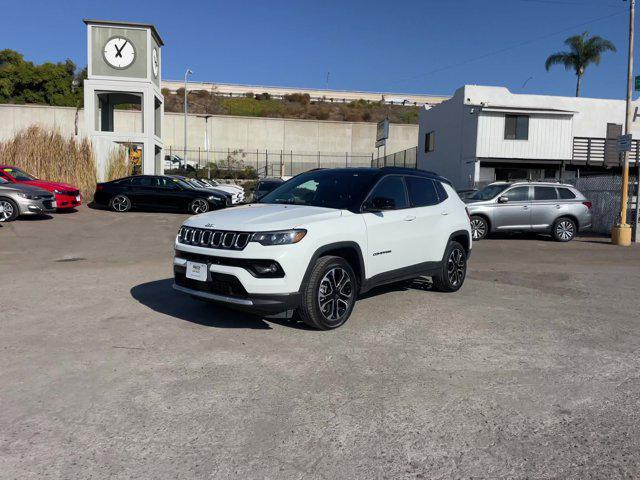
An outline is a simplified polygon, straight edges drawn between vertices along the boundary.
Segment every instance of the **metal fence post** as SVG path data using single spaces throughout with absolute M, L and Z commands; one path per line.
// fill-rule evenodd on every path
M 319 152 L 318 150 L 317 155 L 318 168 L 320 168 L 320 150 Z
M 292 177 L 294 175 L 293 170 L 293 152 L 291 149 L 290 156 L 290 173 Z
M 284 177 L 284 169 L 283 154 L 283 150 L 281 150 L 280 155 L 280 176 L 281 178 Z
M 345 168 L 349 167 L 348 166 L 348 152 L 345 152 Z
M 268 177 L 268 151 L 269 150 L 265 149 L 265 176 Z

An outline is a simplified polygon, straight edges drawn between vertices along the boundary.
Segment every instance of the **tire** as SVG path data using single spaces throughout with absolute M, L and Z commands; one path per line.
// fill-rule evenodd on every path
M 356 301 L 358 286 L 356 275 L 347 261 L 341 257 L 333 256 L 325 256 L 319 258 L 313 267 L 309 280 L 302 293 L 301 304 L 298 313 L 302 321 L 310 327 L 321 330 L 328 330 L 337 328 L 344 324 L 350 316 Z
M 553 224 L 552 229 L 552 235 L 555 240 L 561 242 L 567 242 L 571 241 L 575 237 L 577 230 L 577 226 L 574 220 L 568 217 L 561 217 L 556 220 Z
M 211 209 L 207 200 L 203 198 L 197 198 L 192 200 L 189 206 L 189 212 L 195 215 L 208 212 Z
M 131 200 L 127 196 L 122 194 L 118 194 L 111 198 L 109 205 L 110 209 L 114 211 L 122 213 L 122 212 L 126 212 L 130 210 L 132 206 Z
M 467 256 L 465 251 L 460 243 L 453 241 L 449 243 L 445 252 L 443 264 L 441 268 L 441 272 L 433 277 L 433 285 L 435 290 L 442 292 L 455 292 L 461 288 L 466 277 L 467 261 Z
M 10 199 L 5 197 L 0 197 L 0 222 L 10 222 L 15 220 L 20 214 L 18 205 L 14 201 Z
M 476 216 L 471 216 L 470 221 L 472 233 L 472 237 L 473 241 L 477 241 L 486 238 L 489 232 L 489 226 L 487 221 L 484 217 L 475 215 Z

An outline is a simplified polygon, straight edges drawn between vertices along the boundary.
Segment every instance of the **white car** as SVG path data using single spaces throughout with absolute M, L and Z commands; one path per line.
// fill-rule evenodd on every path
M 174 288 L 195 297 L 266 315 L 297 311 L 303 321 L 314 328 L 329 329 L 339 327 L 349 318 L 358 295 L 380 285 L 423 276 L 431 276 L 436 290 L 449 292 L 457 291 L 465 281 L 467 263 L 472 247 L 470 223 L 464 204 L 446 179 L 425 171 L 396 168 L 346 168 L 308 171 L 293 178 L 265 196 L 259 203 L 193 216 L 183 223 L 175 240 Z
M 207 189 L 231 196 L 231 201 L 232 205 L 240 203 L 244 201 L 244 190 L 240 193 L 237 189 L 229 188 L 222 188 L 218 186 L 212 186 L 209 182 L 204 179 L 200 179 L 174 175 L 172 177 L 181 179 L 193 187 L 203 189 Z
M 245 192 L 243 187 L 233 184 L 223 184 L 211 179 L 200 179 L 200 181 L 204 183 L 213 188 L 230 193 L 234 195 L 234 199 L 237 198 L 237 202 L 235 200 L 234 203 L 238 203 L 244 201 L 245 197 Z

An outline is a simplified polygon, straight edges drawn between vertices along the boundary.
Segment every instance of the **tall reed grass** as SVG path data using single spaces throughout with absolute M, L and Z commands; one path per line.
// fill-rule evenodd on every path
M 132 175 L 133 171 L 132 166 L 128 160 L 127 150 L 123 147 L 118 147 L 111 150 L 107 159 L 106 176 L 106 181 L 108 181 Z
M 74 137 L 65 138 L 58 131 L 47 131 L 37 126 L 32 126 L 17 133 L 13 139 L 0 143 L 0 163 L 19 167 L 35 177 L 46 180 L 66 182 L 80 189 L 87 202 L 92 198 L 97 180 L 95 155 L 90 142 L 86 139 L 79 140 Z

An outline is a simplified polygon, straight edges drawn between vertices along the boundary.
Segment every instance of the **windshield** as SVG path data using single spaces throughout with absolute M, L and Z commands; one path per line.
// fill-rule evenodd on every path
M 490 200 L 510 186 L 510 184 L 496 184 L 494 185 L 489 185 L 482 189 L 476 192 L 467 199 L 471 200 L 476 200 L 481 201 Z
M 279 204 L 277 203 L 314 206 L 338 209 L 354 209 L 358 207 L 369 190 L 378 171 L 354 170 L 344 170 L 320 170 L 312 171 L 299 175 L 284 183 L 261 199 L 258 203 Z
M 10 175 L 14 178 L 19 181 L 26 181 L 35 180 L 36 178 L 17 168 L 4 168 L 3 171 Z

